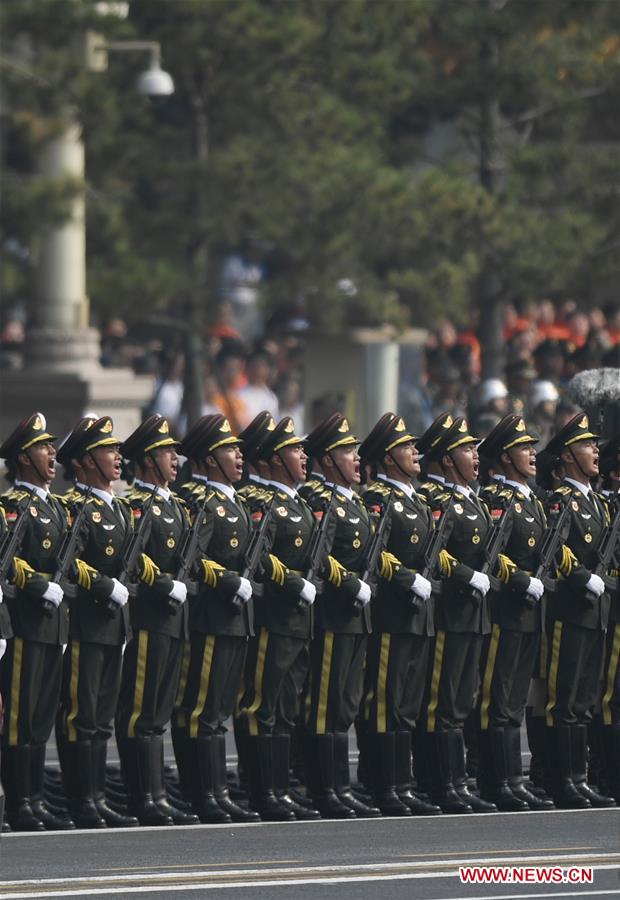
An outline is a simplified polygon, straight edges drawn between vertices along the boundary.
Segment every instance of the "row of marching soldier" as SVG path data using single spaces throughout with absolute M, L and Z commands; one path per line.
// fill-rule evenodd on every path
M 387 412 L 360 443 L 343 414 L 335 412 L 303 439 L 289 416 L 277 423 L 265 411 L 236 437 L 224 415 L 205 415 L 178 444 L 163 417 L 154 414 L 121 442 L 109 417 L 81 419 L 58 449 L 41 412 L 26 417 L 0 447 L 12 488 L 1 497 L 0 690 L 4 699 L 1 771 L 6 797 L 6 829 L 25 830 L 296 820 L 604 807 L 620 802 L 620 601 L 618 592 L 620 440 L 600 446 L 585 413 L 571 419 L 536 458 L 537 437 L 519 415 L 506 416 L 481 443 L 462 418 L 441 415 L 420 438 L 410 434 L 402 417 Z M 51 804 L 45 783 L 46 744 L 55 729 L 66 806 Z M 115 736 L 125 794 L 106 796 L 108 742 Z M 226 767 L 226 725 L 232 718 L 242 789 L 232 793 Z M 180 790 L 171 797 L 164 773 L 164 733 L 170 724 Z M 58 461 L 71 471 L 75 484 L 63 497 L 50 492 Z M 523 721 L 532 753 L 529 781 L 521 773 Z M 359 754 L 357 781 L 351 782 L 349 741 L 354 730 Z M 124 467 L 133 474 L 124 497 L 113 493 Z M 188 460 L 180 478 L 179 454 Z

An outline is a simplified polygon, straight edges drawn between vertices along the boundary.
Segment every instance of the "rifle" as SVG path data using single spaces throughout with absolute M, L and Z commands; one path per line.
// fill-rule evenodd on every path
M 246 554 L 246 564 L 241 574 L 245 578 L 252 581 L 258 569 L 269 539 L 269 528 L 274 514 L 276 499 L 274 495 L 266 511 L 262 513 L 260 521 L 254 528 Z M 237 592 L 231 600 L 235 608 L 239 614 L 246 606 L 245 602 Z
M 197 593 L 198 585 L 194 582 L 186 582 L 192 571 L 199 548 L 199 537 L 202 520 L 205 511 L 209 493 L 207 489 L 202 503 L 197 510 L 193 523 L 184 540 L 180 555 L 180 562 L 176 577 L 176 580 L 187 583 L 188 594 L 193 596 Z M 168 599 L 171 611 L 175 611 L 178 607 L 178 602 L 169 597 Z
M 138 561 L 142 553 L 148 537 L 152 515 L 152 509 L 157 492 L 157 486 L 154 487 L 142 511 L 139 525 L 134 531 L 124 557 L 122 570 L 118 577 L 119 581 L 127 587 L 130 597 L 135 597 L 137 586 L 130 582 L 130 578 L 134 575 Z
M 553 565 L 557 553 L 562 543 L 565 539 L 570 522 L 571 511 L 569 502 L 564 502 L 561 511 L 553 513 L 555 520 L 551 526 L 547 528 L 541 545 L 539 557 L 539 564 L 534 573 L 534 577 L 542 581 L 546 592 L 554 592 L 556 588 L 556 581 L 547 574 Z M 536 600 L 526 593 L 524 600 L 531 609 L 535 606 Z
M 311 541 L 308 553 L 309 567 L 305 577 L 307 581 L 313 581 L 317 570 L 321 567 L 328 553 L 330 548 L 328 544 L 330 538 L 329 531 L 329 527 L 332 522 L 337 504 L 336 495 L 336 491 L 333 489 L 329 505 L 326 510 L 321 514 L 320 521 L 320 525 L 313 530 Z M 302 609 L 307 606 L 306 602 L 300 598 L 299 605 Z M 319 520 L 319 516 L 315 513 L 317 520 Z
M 424 567 L 420 574 L 432 583 L 432 593 L 438 593 L 441 587 L 441 581 L 433 578 L 441 550 L 444 549 L 454 527 L 454 521 L 451 514 L 456 495 L 452 494 L 444 511 L 440 514 L 439 523 L 429 534 L 424 550 Z
M 500 587 L 501 581 L 490 573 L 497 560 L 498 554 L 502 552 L 506 545 L 511 532 L 513 523 L 511 512 L 516 499 L 516 493 L 513 493 L 507 505 L 503 508 L 496 507 L 492 512 L 493 524 L 486 537 L 483 547 L 483 563 L 478 571 L 486 574 L 489 578 L 491 589 L 497 591 Z M 478 602 L 482 602 L 483 596 L 480 592 L 474 589 L 472 592 L 474 597 Z
M 603 579 L 606 589 L 615 590 L 618 585 L 618 578 L 607 574 L 618 549 L 620 538 L 620 508 L 615 513 L 614 518 L 601 534 L 596 550 L 598 561 L 592 572 Z M 598 596 L 592 592 L 586 591 L 586 598 L 590 603 L 594 603 Z
M 10 530 L 8 530 L 1 547 L 0 552 L 0 583 L 4 584 L 3 591 L 8 598 L 14 596 L 14 587 L 6 583 L 10 567 L 20 548 L 26 526 L 28 521 L 28 517 L 24 508 L 17 521 Z M 35 492 L 32 490 L 29 494 L 29 500 L 32 498 Z
M 370 540 L 366 556 L 365 565 L 361 580 L 370 584 L 373 596 L 376 590 L 375 579 L 376 581 L 376 573 L 381 555 L 387 544 L 391 530 L 394 499 L 394 494 L 391 490 L 388 501 L 384 508 L 382 517 Z M 355 607 L 361 610 L 364 606 L 357 598 L 354 602 Z
M 68 572 L 76 557 L 76 550 L 81 529 L 85 519 L 87 502 L 93 490 L 90 485 L 84 495 L 82 503 L 70 529 L 65 536 L 58 557 L 58 566 L 52 579 L 53 583 L 60 584 L 61 580 L 65 582 L 62 589 L 67 597 L 75 597 L 77 593 L 76 585 L 66 583 Z M 43 605 L 47 614 L 51 614 L 55 607 L 50 601 L 44 601 Z

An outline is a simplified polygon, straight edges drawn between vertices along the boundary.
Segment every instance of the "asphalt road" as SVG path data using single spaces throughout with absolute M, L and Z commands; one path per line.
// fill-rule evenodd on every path
M 351 900 L 379 897 L 383 900 L 439 900 L 451 898 L 514 900 L 525 898 L 620 896 L 620 810 L 450 816 L 425 819 L 303 823 L 218 826 L 8 835 L 0 840 L 0 900 L 28 898 L 103 897 L 186 898 L 208 897 L 219 890 L 225 898 L 245 900 L 322 900 L 326 897 Z M 459 865 L 529 866 L 594 867 L 592 884 L 461 884 Z

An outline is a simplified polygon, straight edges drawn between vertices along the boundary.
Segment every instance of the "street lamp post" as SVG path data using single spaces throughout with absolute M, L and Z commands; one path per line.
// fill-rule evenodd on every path
M 113 414 L 120 433 L 133 430 L 152 391 L 152 378 L 137 376 L 125 369 L 104 369 L 99 362 L 99 333 L 89 326 L 89 305 L 86 288 L 86 232 L 84 186 L 85 156 L 81 126 L 75 110 L 69 108 L 64 111 L 61 130 L 44 144 L 39 157 L 39 172 L 46 180 L 72 181 L 74 191 L 66 219 L 49 227 L 43 235 L 36 264 L 35 308 L 32 328 L 28 331 L 25 346 L 25 365 L 22 370 L 4 374 L 0 418 L 0 429 L 4 432 L 11 422 L 23 415 L 24 409 L 37 408 L 45 410 L 52 425 L 60 433 L 67 431 L 87 407 Z M 106 43 L 100 36 L 89 32 L 85 37 L 85 65 L 96 72 L 106 70 L 108 52 L 150 52 L 150 68 L 139 77 L 137 86 L 140 93 L 166 95 L 175 90 L 171 76 L 162 70 L 159 43 L 138 41 Z

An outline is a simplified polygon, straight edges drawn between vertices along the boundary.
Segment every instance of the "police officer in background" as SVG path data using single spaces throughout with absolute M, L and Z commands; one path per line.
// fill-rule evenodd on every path
M 80 504 L 86 504 L 77 550 L 76 569 L 77 595 L 70 599 L 70 640 L 64 656 L 63 678 L 57 733 L 64 784 L 75 823 L 79 828 L 132 827 L 139 825 L 136 817 L 119 814 L 106 804 L 105 789 L 107 745 L 111 736 L 120 687 L 123 644 L 131 637 L 127 589 L 118 579 L 123 567 L 123 556 L 132 536 L 132 516 L 129 506 L 114 496 L 112 485 L 121 475 L 120 441 L 113 433 L 113 420 L 105 416 L 82 427 L 83 419 L 70 437 L 70 453 L 84 480 L 75 489 L 72 514 L 75 521 Z
M 240 575 L 251 535 L 252 523 L 244 502 L 237 497 L 234 486 L 242 476 L 243 462 L 239 438 L 233 436 L 229 422 L 221 413 L 202 417 L 190 430 L 181 445 L 180 451 L 192 461 L 193 478 L 205 489 L 202 499 L 193 501 L 192 514 L 202 516 L 200 539 L 200 589 L 190 602 L 190 630 L 189 657 L 184 665 L 179 692 L 180 699 L 177 722 L 185 728 L 188 757 L 197 763 L 198 782 L 193 793 L 194 808 L 202 822 L 252 822 L 261 819 L 256 812 L 243 809 L 230 799 L 226 771 L 225 721 L 233 713 L 242 675 L 248 636 L 253 633 L 252 588 L 250 581 Z
M 57 556 L 68 527 L 67 513 L 62 505 L 49 491 L 55 472 L 54 436 L 47 431 L 45 418 L 42 413 L 33 413 L 21 422 L 0 448 L 0 457 L 7 460 L 7 472 L 13 488 L 1 498 L 9 527 L 14 527 L 21 516 L 28 516 L 19 556 L 13 559 L 12 583 L 15 589 L 6 599 L 14 634 L 7 642 L 7 650 L 0 669 L 0 688 L 5 704 L 5 722 L 3 736 L 2 779 L 7 795 L 7 818 L 13 830 L 28 831 L 74 827 L 72 822 L 52 815 L 43 802 L 43 786 L 46 744 L 52 730 L 59 699 L 62 669 L 62 649 L 69 636 L 69 612 L 61 586 L 52 581 L 57 567 Z
M 133 636 L 124 653 L 121 684 L 115 727 L 123 774 L 130 796 L 130 812 L 146 825 L 197 824 L 199 818 L 177 809 L 168 802 L 163 776 L 163 739 L 165 727 L 171 716 L 179 682 L 183 643 L 188 637 L 187 587 L 174 578 L 180 564 L 180 552 L 189 523 L 186 507 L 172 493 L 168 485 L 176 476 L 178 442 L 170 435 L 168 419 L 154 414 L 138 427 L 121 446 L 121 453 L 136 464 L 136 480 L 126 498 L 132 510 L 136 527 L 140 527 L 140 519 L 150 510 L 150 529 L 140 567 L 140 579 L 135 596 L 129 601 Z
M 615 807 L 615 800 L 594 790 L 587 782 L 587 729 L 597 697 L 599 678 L 604 655 L 605 632 L 609 620 L 610 600 L 603 579 L 592 571 L 597 561 L 595 550 L 609 519 L 609 511 L 592 489 L 589 481 L 599 473 L 598 436 L 591 431 L 587 414 L 578 413 L 551 439 L 546 449 L 550 455 L 560 459 L 565 473 L 563 484 L 554 491 L 550 503 L 569 503 L 571 512 L 570 529 L 559 563 L 560 578 L 556 590 L 548 599 L 547 631 L 549 647 L 546 718 L 549 742 L 549 761 L 548 774 L 552 779 L 553 800 L 561 808 Z
M 535 670 L 545 618 L 544 585 L 530 574 L 538 567 L 541 542 L 547 526 L 544 508 L 529 486 L 529 479 L 534 477 L 537 437 L 530 434 L 522 417 L 513 413 L 503 418 L 487 436 L 478 449 L 479 453 L 503 478 L 482 489 L 480 496 L 492 512 L 500 515 L 510 506 L 512 525 L 505 553 L 514 565 L 505 562 L 506 576 L 499 591 L 490 593 L 492 633 L 484 636 L 480 668 L 481 690 L 477 706 L 478 739 L 481 757 L 479 784 L 482 796 L 496 804 L 501 811 L 518 811 L 554 808 L 551 801 L 533 795 L 524 787 L 521 766 L 521 729 L 530 681 Z

